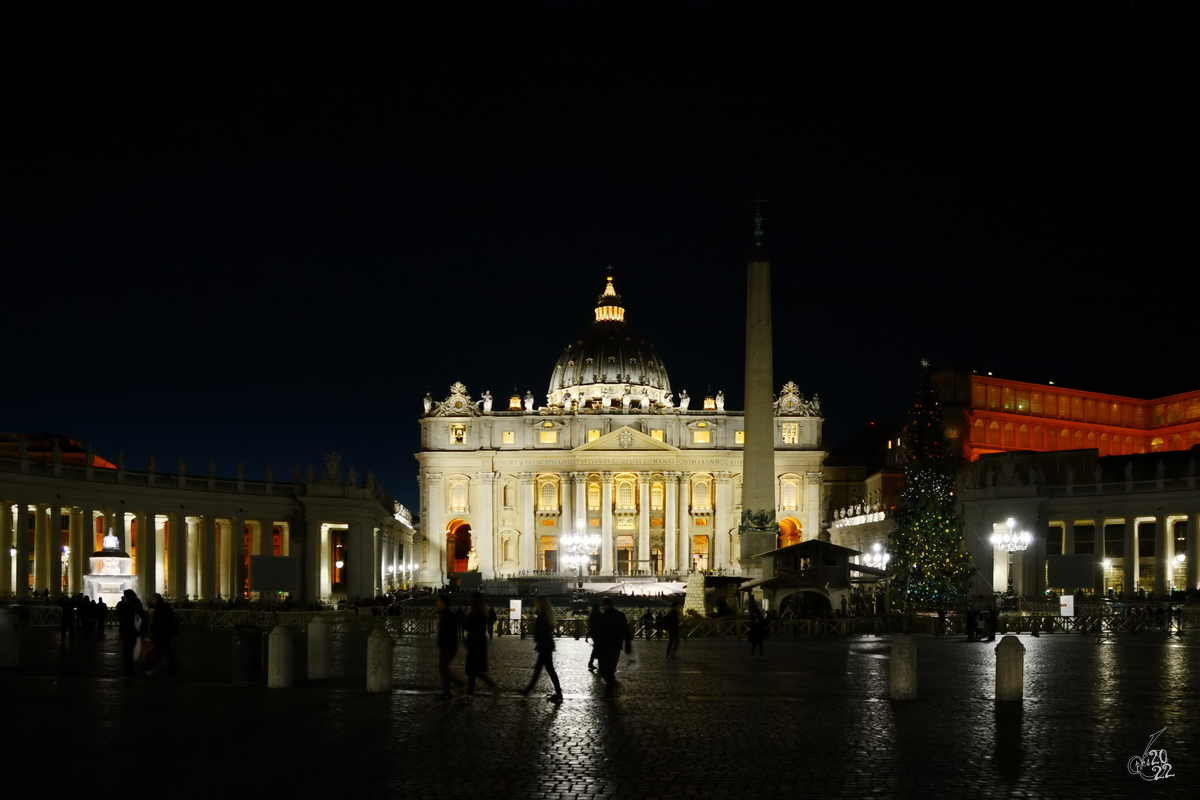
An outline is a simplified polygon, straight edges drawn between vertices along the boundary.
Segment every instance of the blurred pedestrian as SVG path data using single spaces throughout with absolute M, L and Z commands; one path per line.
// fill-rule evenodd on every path
M 139 648 L 139 640 L 147 622 L 147 617 L 143 604 L 132 589 L 126 589 L 116 607 L 118 622 L 118 632 L 120 639 L 126 678 L 133 678 L 135 674 L 135 648 Z
M 165 660 L 168 673 L 176 673 L 179 669 L 173 649 L 172 640 L 178 636 L 178 622 L 173 610 L 160 593 L 155 593 L 151 599 L 151 608 L 150 637 L 154 646 L 154 654 L 148 665 L 152 672 L 157 664 Z
M 748 638 L 751 644 L 751 658 L 755 658 L 756 651 L 759 658 L 765 657 L 763 651 L 763 643 L 765 639 L 766 631 L 766 625 L 761 613 L 757 607 L 751 606 L 750 615 Z
M 619 684 L 616 678 L 616 671 L 622 647 L 627 655 L 632 653 L 632 639 L 627 616 L 615 607 L 611 598 L 605 597 L 601 603 L 594 633 L 595 650 L 599 664 L 599 674 L 606 684 L 604 698 L 612 697 Z
M 596 633 L 597 627 L 601 614 L 600 604 L 593 604 L 592 608 L 587 620 L 587 633 L 585 637 L 585 641 L 590 640 L 592 645 L 587 666 L 589 671 L 593 671 L 596 669 L 595 665 L 598 655 Z
M 482 593 L 474 592 L 463 624 L 463 628 L 466 651 L 465 665 L 467 677 L 467 693 L 462 699 L 468 702 L 473 699 L 477 679 L 481 680 L 498 693 L 498 686 L 488 673 L 488 662 L 487 655 L 488 641 L 486 633 L 487 621 L 487 614 Z
M 668 636 L 668 642 L 666 650 L 666 656 L 669 660 L 675 658 L 679 643 L 680 616 L 678 603 L 672 603 L 670 610 L 665 616 L 663 622 L 663 627 Z
M 442 685 L 442 692 L 437 696 L 442 699 L 452 698 L 451 684 L 462 685 L 463 679 L 450 672 L 450 665 L 457 653 L 460 634 L 460 628 L 457 615 L 449 608 L 449 604 L 445 595 L 437 595 L 436 608 L 438 617 L 437 644 L 439 653 L 438 662 L 438 670 Z
M 553 654 L 556 648 L 554 636 L 555 615 L 547 597 L 540 595 L 535 599 L 535 626 L 534 631 L 535 651 L 538 655 L 533 674 L 529 683 L 520 693 L 525 697 L 533 691 L 544 668 L 552 683 L 554 690 L 546 699 L 552 702 L 561 702 L 563 698 L 560 682 L 553 665 Z

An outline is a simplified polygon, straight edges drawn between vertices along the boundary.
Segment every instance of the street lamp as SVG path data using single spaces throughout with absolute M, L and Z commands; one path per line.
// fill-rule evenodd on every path
M 1013 552 L 1026 550 L 1033 539 L 1032 535 L 1027 531 L 1016 531 L 1016 521 L 1011 517 L 1007 521 L 1007 530 L 993 533 L 990 539 L 992 546 L 996 549 L 1008 553 L 1008 583 L 1007 592 L 1009 596 L 1013 596 Z
M 572 533 L 561 537 L 560 542 L 567 553 L 563 559 L 564 563 L 578 568 L 578 588 L 582 590 L 583 582 L 583 568 L 590 563 L 592 558 L 599 548 L 601 543 L 601 536 L 596 534 Z

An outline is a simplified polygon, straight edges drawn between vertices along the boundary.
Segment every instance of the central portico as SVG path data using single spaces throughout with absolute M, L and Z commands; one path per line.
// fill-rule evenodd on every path
M 676 400 L 661 357 L 625 323 L 625 310 L 610 277 L 597 303 L 593 325 L 564 350 L 553 370 L 545 405 L 536 407 L 532 393 L 496 399 L 487 390 L 477 400 L 458 382 L 442 402 L 426 396 L 420 454 L 421 505 L 420 582 L 437 587 L 475 565 L 485 579 L 544 573 L 572 573 L 560 559 L 560 538 L 571 533 L 599 534 L 601 545 L 588 571 L 600 575 L 685 575 L 694 569 L 740 574 L 744 415 L 724 408 L 724 393 L 692 399 L 684 387 Z M 819 402 L 806 399 L 794 383 L 788 383 L 775 400 L 775 505 L 782 545 L 815 538 L 820 532 L 821 465 L 824 457 Z

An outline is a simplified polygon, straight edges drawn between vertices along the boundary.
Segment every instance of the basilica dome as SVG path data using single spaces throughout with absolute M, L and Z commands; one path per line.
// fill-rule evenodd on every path
M 570 409 L 575 402 L 577 409 L 601 407 L 659 407 L 672 405 L 670 386 L 665 367 L 651 345 L 638 336 L 625 322 L 622 302 L 609 276 L 606 286 L 597 303 L 594 323 L 581 337 L 567 346 L 557 362 L 549 386 L 548 401 L 549 407 Z

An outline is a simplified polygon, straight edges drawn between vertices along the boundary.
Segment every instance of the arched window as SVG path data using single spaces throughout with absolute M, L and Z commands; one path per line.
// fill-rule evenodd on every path
M 627 510 L 635 509 L 635 485 L 633 480 L 629 479 L 622 479 L 617 482 L 616 492 L 617 508 Z
M 988 430 L 988 444 L 1000 445 L 1000 430 L 999 423 L 994 420 L 990 422 Z
M 601 504 L 601 486 L 597 483 L 589 483 L 587 489 L 587 496 L 588 508 L 591 512 L 600 510 Z
M 783 482 L 781 490 L 781 506 L 783 511 L 793 511 L 797 510 L 798 491 L 798 485 L 796 480 L 788 479 Z
M 1084 446 L 1084 439 L 1082 431 L 1076 430 L 1073 437 L 1073 449 L 1082 449 Z
M 467 509 L 467 485 L 465 481 L 454 481 L 451 485 L 451 511 L 456 512 L 465 512 Z
M 1059 438 L 1059 450 L 1066 450 L 1071 449 L 1071 445 L 1070 432 L 1065 428 L 1060 431 Z
M 650 491 L 651 508 L 655 510 L 659 510 L 663 508 L 664 494 L 664 489 L 662 483 L 652 483 Z
M 1040 450 L 1044 448 L 1043 437 L 1043 431 L 1040 425 L 1033 428 L 1033 435 L 1031 443 L 1031 447 L 1036 450 Z
M 551 481 L 547 481 L 542 484 L 540 491 L 540 510 L 547 511 L 554 511 L 558 509 L 556 485 Z
M 1004 427 L 1004 446 L 1015 446 L 1015 431 L 1012 423 L 1006 423 Z
M 1099 439 L 1098 450 L 1098 456 L 1105 456 L 1109 455 L 1108 446 L 1109 448 L 1108 436 L 1106 433 L 1102 433 Z
M 1023 448 L 1029 448 L 1029 430 L 1027 425 L 1023 424 L 1019 428 L 1017 434 L 1017 446 Z
M 976 419 L 972 427 L 971 441 L 981 443 L 985 442 L 985 429 L 983 420 L 979 419 Z
M 693 508 L 699 510 L 711 510 L 710 488 L 707 481 L 699 481 L 694 485 L 693 492 Z

